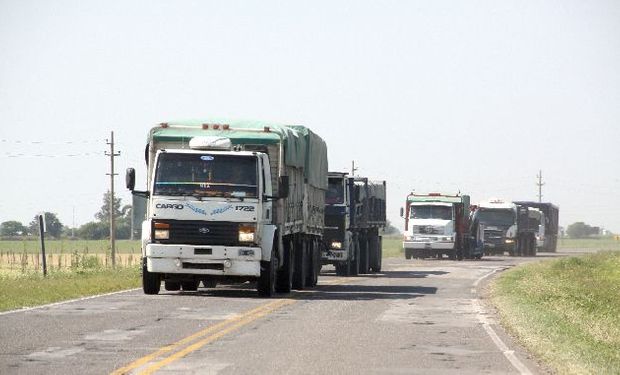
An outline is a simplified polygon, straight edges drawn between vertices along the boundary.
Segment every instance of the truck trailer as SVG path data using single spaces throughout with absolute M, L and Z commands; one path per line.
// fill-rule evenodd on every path
M 412 193 L 407 196 L 405 206 L 400 213 L 405 220 L 405 230 L 403 242 L 403 247 L 406 259 L 434 257 L 441 258 L 446 254 L 450 259 L 481 258 L 482 254 L 482 229 L 477 221 L 473 221 L 470 215 L 470 199 L 468 195 L 452 195 L 437 193 L 420 194 Z
M 147 199 L 146 219 L 142 224 L 142 283 L 145 294 L 158 294 L 163 280 L 166 290 L 195 291 L 201 282 L 209 288 L 220 282 L 256 281 L 259 295 L 265 296 L 316 285 L 320 266 L 320 249 L 324 227 L 325 191 L 327 187 L 327 151 L 325 142 L 308 128 L 302 126 L 277 124 L 269 122 L 209 119 L 196 121 L 163 122 L 149 131 L 145 153 L 147 191 L 135 191 L 135 169 L 128 168 L 126 178 L 127 186 L 134 194 Z
M 381 272 L 382 252 L 382 234 L 386 224 L 386 181 L 374 182 L 362 177 L 349 177 L 347 173 L 329 172 L 328 189 L 326 193 L 325 222 L 325 249 L 322 254 L 322 264 L 334 264 L 337 275 L 346 276 L 353 276 L 360 273 Z

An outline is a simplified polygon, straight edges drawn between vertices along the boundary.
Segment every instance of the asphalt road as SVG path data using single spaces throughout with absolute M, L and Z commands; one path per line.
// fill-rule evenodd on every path
M 215 289 L 199 289 L 198 293 L 165 292 L 156 296 L 147 296 L 136 290 L 16 312 L 0 314 L 0 374 L 106 374 L 110 373 L 255 374 L 287 373 L 392 374 L 523 374 L 544 372 L 498 326 L 493 311 L 484 300 L 484 285 L 500 271 L 520 262 L 535 260 L 531 258 L 487 257 L 481 261 L 418 260 L 386 259 L 382 274 L 346 278 L 338 277 L 326 267 L 317 288 L 268 299 L 258 298 L 249 285 L 219 286 Z

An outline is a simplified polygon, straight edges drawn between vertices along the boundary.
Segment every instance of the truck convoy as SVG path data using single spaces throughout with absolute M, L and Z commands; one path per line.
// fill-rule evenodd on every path
M 401 211 L 401 215 L 405 220 L 405 230 L 403 244 L 406 259 L 433 257 L 442 258 L 445 254 L 451 259 L 478 258 L 482 256 L 481 240 L 482 230 L 477 222 L 470 219 L 470 199 L 468 195 L 448 195 L 439 193 L 417 194 L 412 193 L 407 196 L 405 206 Z
M 324 239 L 326 247 L 322 254 L 322 264 L 334 264 L 338 276 L 353 276 L 359 273 L 380 272 L 381 268 L 382 239 L 381 235 L 386 225 L 386 181 L 372 182 L 362 177 L 349 177 L 347 173 L 329 172 L 328 187 L 325 200 L 325 232 Z
M 135 170 L 129 167 L 126 177 L 127 186 L 135 195 L 148 199 L 146 218 L 142 225 L 142 283 L 145 294 L 158 294 L 163 280 L 166 290 L 195 291 L 201 282 L 206 286 L 214 286 L 221 281 L 256 281 L 259 294 L 265 296 L 316 285 L 320 266 L 320 245 L 323 237 L 328 165 L 326 143 L 307 127 L 254 121 L 209 120 L 162 123 L 149 131 L 145 153 L 147 168 L 146 179 L 147 191 L 135 191 Z

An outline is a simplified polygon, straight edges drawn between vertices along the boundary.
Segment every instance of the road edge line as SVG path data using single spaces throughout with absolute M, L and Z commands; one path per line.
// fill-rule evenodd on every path
M 134 291 L 141 290 L 141 288 L 133 288 L 124 290 L 95 295 L 76 298 L 68 300 L 60 301 L 47 304 L 43 305 L 28 307 L 0 312 L 0 316 L 12 314 L 22 312 L 27 312 L 61 305 L 66 304 L 83 301 L 91 299 L 103 297 Z
M 486 310 L 479 301 L 479 293 L 477 292 L 477 288 L 480 282 L 498 272 L 506 270 L 511 267 L 502 267 L 493 270 L 477 279 L 474 283 L 472 290 L 475 291 L 476 298 L 473 299 L 474 307 L 477 312 L 477 317 L 483 328 L 495 345 L 518 372 L 523 375 L 532 375 L 532 373 L 526 365 L 515 355 L 515 351 L 510 349 L 502 339 L 497 334 L 491 325 L 483 314 Z

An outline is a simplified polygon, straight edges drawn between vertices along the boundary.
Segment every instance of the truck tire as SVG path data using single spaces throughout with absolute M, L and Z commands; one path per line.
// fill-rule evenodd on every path
M 360 250 L 359 255 L 360 253 L 359 264 L 359 274 L 365 274 L 369 273 L 369 244 L 368 237 L 365 235 L 360 237 L 359 244 Z
M 274 250 L 272 249 L 271 253 L 271 257 L 270 261 L 260 261 L 260 275 L 257 284 L 257 290 L 259 295 L 263 297 L 271 297 L 275 295 L 276 281 L 276 255 Z
M 320 263 L 320 253 L 316 241 L 311 240 L 307 242 L 308 260 L 307 270 L 306 275 L 305 286 L 310 287 L 314 287 L 318 282 L 318 270 L 317 263 Z
M 280 293 L 290 293 L 292 289 L 293 266 L 291 256 L 292 249 L 292 245 L 290 241 L 285 241 L 284 246 L 282 265 L 277 273 L 276 287 L 276 291 Z
M 360 249 L 358 239 L 356 238 L 353 242 L 353 246 L 354 258 L 349 263 L 348 261 L 349 269 L 349 273 L 348 271 L 349 276 L 356 276 L 359 274 L 359 270 L 360 262 L 359 264 L 360 254 Z
M 183 291 L 197 291 L 199 283 L 200 282 L 196 280 L 194 281 L 190 281 L 182 282 L 181 285 Z
M 409 260 L 410 259 L 412 258 L 413 254 L 412 250 L 408 249 L 405 249 L 405 258 Z
M 296 245 L 299 245 L 295 248 L 294 255 L 294 264 L 293 285 L 293 289 L 299 290 L 303 290 L 305 285 L 307 262 L 308 264 L 307 247 L 305 241 L 301 240 L 296 241 Z
M 215 279 L 203 279 L 202 282 L 204 288 L 216 288 L 217 284 L 217 280 Z
M 377 240 L 377 246 L 376 250 L 377 258 L 377 262 L 374 268 L 374 272 L 381 272 L 382 266 L 382 237 L 378 235 Z
M 142 269 L 142 278 L 143 290 L 145 294 L 150 295 L 155 295 L 159 293 L 161 286 L 161 279 L 160 274 L 156 273 L 148 272 L 146 264 L 146 259 L 144 259 Z
M 179 291 L 181 287 L 181 285 L 179 282 L 169 281 L 165 281 L 164 284 L 165 290 L 170 291 Z
M 369 249 L 370 257 L 369 265 L 370 271 L 374 273 L 379 272 L 380 268 L 381 256 L 380 237 L 374 234 L 369 237 Z

